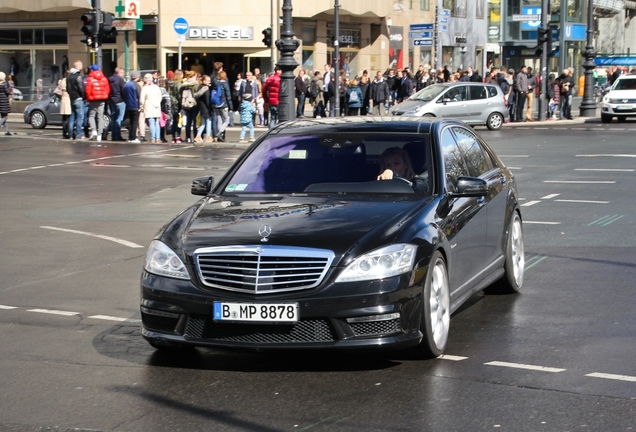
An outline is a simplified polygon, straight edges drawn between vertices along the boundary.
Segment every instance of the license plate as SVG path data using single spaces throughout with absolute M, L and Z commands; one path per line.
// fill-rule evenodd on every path
M 298 303 L 240 303 L 214 302 L 213 317 L 214 321 L 230 321 L 253 322 L 286 323 L 294 323 L 298 321 Z
M 630 105 L 618 105 L 616 108 L 616 110 L 631 110 L 632 108 L 632 106 Z

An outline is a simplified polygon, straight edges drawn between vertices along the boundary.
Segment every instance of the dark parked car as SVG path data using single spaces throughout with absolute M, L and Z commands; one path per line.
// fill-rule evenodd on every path
M 156 348 L 174 349 L 198 346 L 267 349 L 328 349 L 413 348 L 420 357 L 440 356 L 447 344 L 451 314 L 474 293 L 487 287 L 505 292 L 517 292 L 523 283 L 524 249 L 521 218 L 514 176 L 471 128 L 460 121 L 409 117 L 359 118 L 303 120 L 282 124 L 266 133 L 246 151 L 217 184 L 211 176 L 194 180 L 190 192 L 204 197 L 162 228 L 149 247 L 141 279 L 141 311 L 144 337 Z M 394 179 L 378 180 L 380 174 Z
M 23 113 L 24 122 L 31 125 L 34 129 L 42 129 L 49 125 L 54 126 L 62 126 L 63 122 L 62 116 L 60 113 L 60 98 L 54 95 L 52 97 L 36 102 L 27 106 Z M 104 136 L 106 136 L 110 126 L 110 116 L 105 109 L 104 118 Z

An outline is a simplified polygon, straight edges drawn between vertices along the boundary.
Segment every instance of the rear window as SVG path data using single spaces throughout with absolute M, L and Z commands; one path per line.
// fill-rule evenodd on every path
M 272 136 L 263 141 L 244 161 L 223 187 L 226 194 L 259 193 L 303 193 L 336 191 L 370 193 L 413 193 L 413 190 L 403 189 L 407 182 L 378 181 L 376 177 L 380 174 L 382 154 L 389 149 L 399 148 L 406 157 L 414 175 L 429 178 L 431 155 L 428 135 L 372 135 L 353 134 L 345 136 L 306 135 L 302 136 Z M 403 186 L 388 187 L 394 183 L 401 183 Z
M 488 93 L 488 98 L 495 97 L 498 95 L 497 87 L 496 89 L 494 86 L 486 86 Z

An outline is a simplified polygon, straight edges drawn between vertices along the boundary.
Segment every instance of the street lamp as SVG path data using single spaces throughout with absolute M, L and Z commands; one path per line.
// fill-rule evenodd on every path
M 595 67 L 594 59 L 596 55 L 593 44 L 594 26 L 594 7 L 593 0 L 588 0 L 587 33 L 587 38 L 585 50 L 583 54 L 585 60 L 582 65 L 585 70 L 585 76 L 584 95 L 580 107 L 580 117 L 595 117 L 597 108 L 596 103 L 593 97 L 593 89 L 594 85 L 593 78 L 593 71 Z
M 294 58 L 294 52 L 298 49 L 299 41 L 294 38 L 294 33 L 292 27 L 292 7 L 291 0 L 284 0 L 282 8 L 283 12 L 283 28 L 281 34 L 281 39 L 276 41 L 276 46 L 281 53 L 281 57 L 277 65 L 282 70 L 279 104 L 279 118 L 281 122 L 293 120 L 295 117 L 295 111 L 294 70 L 298 65 Z

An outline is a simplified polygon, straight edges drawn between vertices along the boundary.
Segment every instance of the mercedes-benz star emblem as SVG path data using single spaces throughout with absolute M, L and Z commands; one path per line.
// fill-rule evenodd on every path
M 259 229 L 259 235 L 262 237 L 261 242 L 267 242 L 268 240 L 268 236 L 270 235 L 272 231 L 270 226 L 268 225 L 262 225 Z

